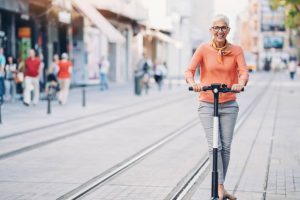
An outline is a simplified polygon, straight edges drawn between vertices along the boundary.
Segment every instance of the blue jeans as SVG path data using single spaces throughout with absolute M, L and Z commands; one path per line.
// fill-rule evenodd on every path
M 101 73 L 100 74 L 100 90 L 103 90 L 108 89 L 108 83 L 107 74 Z
M 5 93 L 5 88 L 4 77 L 0 77 L 0 104 L 4 103 L 3 102 L 3 97 Z

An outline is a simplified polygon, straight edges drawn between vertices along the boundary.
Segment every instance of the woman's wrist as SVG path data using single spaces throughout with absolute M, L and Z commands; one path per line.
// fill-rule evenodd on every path
M 244 88 L 246 85 L 246 81 L 242 79 L 241 78 L 238 82 L 238 84 L 243 86 Z
M 186 81 L 189 86 L 193 86 L 195 83 L 194 79 L 190 78 L 186 79 Z

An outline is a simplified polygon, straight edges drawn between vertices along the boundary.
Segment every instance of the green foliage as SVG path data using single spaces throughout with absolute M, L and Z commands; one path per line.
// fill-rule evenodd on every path
M 300 0 L 269 0 L 269 2 L 271 6 L 271 8 L 275 10 L 279 8 L 280 7 L 284 7 L 286 11 L 285 14 L 285 24 L 288 28 L 295 29 L 299 28 L 300 26 Z

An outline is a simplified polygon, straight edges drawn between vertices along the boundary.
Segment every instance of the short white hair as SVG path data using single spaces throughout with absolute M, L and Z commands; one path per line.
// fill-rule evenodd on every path
M 68 59 L 68 54 L 64 52 L 63 54 L 62 52 L 62 58 L 64 59 Z
M 212 18 L 211 23 L 213 26 L 213 23 L 217 21 L 222 20 L 225 22 L 228 27 L 229 27 L 229 21 L 228 17 L 222 14 L 218 14 L 216 15 Z

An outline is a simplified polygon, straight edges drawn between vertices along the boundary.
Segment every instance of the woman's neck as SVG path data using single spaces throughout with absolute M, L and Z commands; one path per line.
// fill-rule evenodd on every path
M 221 48 L 225 46 L 226 44 L 226 39 L 225 41 L 219 42 L 215 41 L 215 44 L 217 48 Z

